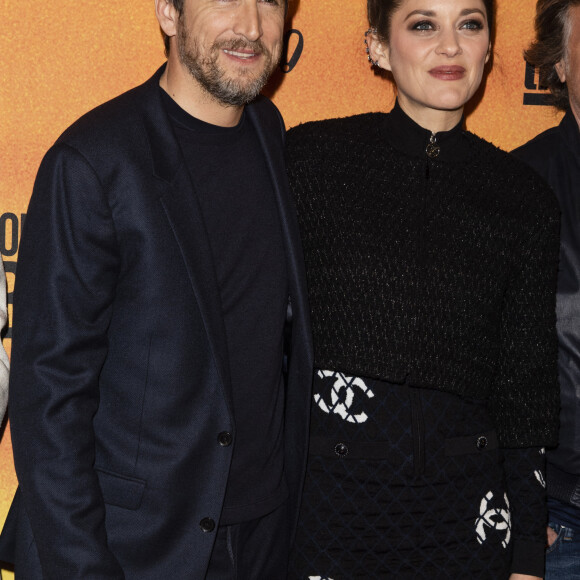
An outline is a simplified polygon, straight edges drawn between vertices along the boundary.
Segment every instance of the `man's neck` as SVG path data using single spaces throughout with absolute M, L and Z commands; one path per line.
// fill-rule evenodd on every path
M 239 123 L 243 110 L 243 106 L 237 107 L 222 104 L 209 94 L 185 69 L 181 63 L 170 57 L 165 70 L 160 79 L 160 87 L 182 108 L 194 117 L 208 123 L 224 127 L 233 127 Z

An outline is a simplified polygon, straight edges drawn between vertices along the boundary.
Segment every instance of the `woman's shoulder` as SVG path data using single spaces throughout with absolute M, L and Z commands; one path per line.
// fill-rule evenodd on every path
M 525 165 L 514 159 L 511 154 L 497 146 L 492 142 L 485 139 L 467 130 L 465 133 L 470 139 L 474 149 L 477 153 L 478 158 L 483 161 L 495 165 L 499 163 L 498 169 L 502 169 L 510 173 L 520 173 Z
M 287 133 L 287 141 L 288 147 L 305 146 L 313 142 L 332 143 L 334 148 L 339 141 L 350 142 L 354 139 L 358 141 L 365 139 L 377 130 L 380 119 L 384 117 L 385 113 L 365 113 L 353 116 L 305 122 L 290 129 Z
M 507 202 L 520 204 L 533 213 L 538 212 L 547 212 L 558 216 L 559 209 L 556 197 L 546 182 L 523 161 L 488 141 L 472 133 L 468 133 L 476 153 L 475 157 L 482 178 L 489 180 L 498 194 L 504 196 Z

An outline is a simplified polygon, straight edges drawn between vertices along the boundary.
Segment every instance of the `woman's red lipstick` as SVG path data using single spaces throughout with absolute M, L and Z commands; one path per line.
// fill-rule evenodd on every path
M 447 80 L 452 81 L 461 79 L 465 74 L 465 70 L 462 66 L 442 66 L 436 67 L 428 71 L 432 76 L 440 80 Z

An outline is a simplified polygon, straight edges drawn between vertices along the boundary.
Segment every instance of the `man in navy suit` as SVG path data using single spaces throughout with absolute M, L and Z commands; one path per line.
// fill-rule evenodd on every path
M 148 82 L 90 112 L 68 129 L 45 156 L 37 177 L 20 248 L 14 307 L 10 415 L 19 488 L 3 533 L 13 551 L 17 579 L 275 579 L 285 577 L 289 543 L 294 530 L 306 456 L 312 358 L 304 275 L 297 226 L 286 182 L 283 155 L 284 124 L 275 106 L 258 94 L 280 59 L 286 0 L 155 0 L 156 14 L 165 40 L 168 62 Z

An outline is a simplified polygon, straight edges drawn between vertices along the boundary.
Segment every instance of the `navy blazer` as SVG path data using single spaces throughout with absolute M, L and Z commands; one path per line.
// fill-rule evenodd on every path
M 207 517 L 219 522 L 233 449 L 219 445 L 218 435 L 225 430 L 235 434 L 225 333 L 214 267 L 198 201 L 185 163 L 160 97 L 159 80 L 163 67 L 148 82 L 89 112 L 64 133 L 46 155 L 38 173 L 21 241 L 14 305 L 10 418 L 19 491 L 3 534 L 16 534 L 16 573 L 23 578 L 86 579 L 91 578 L 188 579 L 204 577 L 216 533 L 199 524 Z M 312 356 L 305 279 L 295 211 L 288 192 L 283 153 L 284 126 L 275 106 L 261 97 L 245 109 L 259 137 L 275 191 L 283 231 L 290 284 L 292 330 L 286 387 L 285 466 L 294 526 L 306 462 Z

